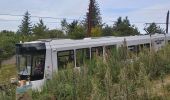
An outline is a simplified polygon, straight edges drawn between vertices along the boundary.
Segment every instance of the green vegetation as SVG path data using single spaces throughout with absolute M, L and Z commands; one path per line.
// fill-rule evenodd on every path
M 156 34 L 154 33 L 164 34 L 165 32 L 165 30 L 159 26 L 154 23 L 152 23 L 145 29 L 148 33 L 149 34 Z
M 91 61 L 84 61 L 82 60 L 78 63 L 84 65 L 79 69 L 72 69 L 73 65 L 69 64 L 65 69 L 58 72 L 54 76 L 52 80 L 47 81 L 41 92 L 33 91 L 33 99 L 37 100 L 38 99 L 42 100 L 51 99 L 88 99 L 110 99 L 119 99 L 123 100 L 126 99 L 135 100 L 158 99 L 163 99 L 168 100 L 170 97 L 170 85 L 169 78 L 165 78 L 170 75 L 170 61 L 169 57 L 170 53 L 170 46 L 168 46 L 163 49 L 157 52 L 145 50 L 138 54 L 128 53 L 123 49 L 117 50 L 120 52 L 111 52 L 107 54 L 105 59 L 98 57 L 95 58 Z M 127 17 L 123 20 L 120 16 L 117 20 L 112 26 L 110 26 L 102 22 L 99 6 L 95 0 L 90 0 L 89 8 L 92 7 L 92 12 L 88 11 L 85 19 L 80 21 L 78 20 L 73 20 L 72 22 L 68 23 L 66 19 L 61 20 L 61 25 L 62 29 L 50 29 L 44 24 L 43 19 L 40 19 L 38 23 L 32 26 L 31 19 L 31 14 L 27 11 L 24 16 L 21 24 L 17 32 L 14 32 L 5 30 L 0 32 L 0 100 L 10 100 L 15 99 L 15 87 L 9 84 L 9 79 L 16 76 L 16 69 L 14 65 L 6 65 L 1 67 L 1 61 L 9 58 L 15 54 L 15 44 L 21 41 L 23 42 L 37 40 L 37 39 L 58 38 L 64 38 L 81 39 L 86 37 L 87 29 L 88 16 L 91 12 L 91 17 L 90 19 L 92 27 L 91 34 L 89 34 L 93 37 L 110 36 L 120 36 L 139 35 L 140 33 L 135 25 L 132 25 Z M 146 28 L 149 34 L 157 33 L 164 33 L 164 30 L 158 26 L 154 23 Z
M 17 71 L 16 70 L 16 66 L 14 65 L 5 65 L 1 68 L 0 73 L 0 84 L 7 83 L 9 83 L 10 79 L 10 78 L 15 77 L 16 77 Z
M 89 20 L 92 27 L 93 28 L 97 27 L 98 26 L 102 26 L 102 18 L 100 12 L 99 3 L 98 5 L 97 0 L 89 0 L 89 4 L 88 11 L 86 14 L 85 23 L 85 25 L 87 25 Z
M 68 64 L 67 70 L 62 70 L 58 72 L 54 75 L 53 79 L 48 81 L 41 92 L 34 91 L 33 95 L 33 99 L 37 100 L 52 99 L 67 100 L 74 99 L 74 100 L 78 99 L 89 100 L 89 99 L 94 100 L 111 100 L 115 99 L 126 100 L 124 99 L 131 100 L 143 100 L 150 99 L 148 100 L 162 99 L 166 100 L 170 99 L 169 84 L 168 86 L 169 78 L 167 80 L 165 76 L 170 74 L 170 60 L 168 55 L 170 54 L 170 46 L 168 46 L 158 52 L 151 51 L 145 50 L 139 54 L 121 53 L 125 51 L 123 49 L 118 52 L 113 52 L 106 56 L 105 61 L 102 57 L 97 57 L 91 61 L 87 61 L 82 68 L 78 69 L 72 69 L 72 64 Z M 122 57 L 127 57 L 125 58 L 129 60 L 123 60 Z
M 4 67 L 3 65 L 0 71 L 0 100 L 13 100 L 15 97 L 15 85 L 14 87 L 11 83 L 10 85 L 10 80 L 11 78 L 15 78 L 17 75 L 16 66 L 14 65 L 5 65 Z
M 139 35 L 140 33 L 137 28 L 133 25 L 131 25 L 129 20 L 127 16 L 126 18 L 122 20 L 122 19 L 120 16 L 115 23 L 113 27 L 113 31 L 114 29 L 113 34 L 113 35 L 120 36 L 124 36 L 135 35 Z
M 170 53 L 170 46 L 166 46 L 161 50 L 157 52 L 151 51 L 145 49 L 138 54 L 130 52 L 131 51 L 126 52 L 125 48 L 121 48 L 117 51 L 113 50 L 107 54 L 105 59 L 100 57 L 96 57 L 90 61 L 85 61 L 84 65 L 78 69 L 73 69 L 73 64 L 68 64 L 66 69 L 61 70 L 54 75 L 53 79 L 47 81 L 41 92 L 33 91 L 33 100 L 56 99 L 62 100 L 79 99 L 97 99 L 101 100 L 106 99 L 118 99 L 122 100 L 126 99 L 135 100 L 144 100 L 148 99 L 150 100 L 161 99 L 168 100 L 170 97 L 169 87 L 170 81 L 169 75 L 170 73 L 170 61 L 169 57 Z M 10 65 L 2 67 L 0 74 L 5 76 L 0 77 L 0 81 L 8 82 L 9 78 L 10 78 L 16 75 L 15 67 Z M 10 100 L 15 98 L 15 89 L 12 85 L 7 85 L 2 87 L 8 91 L 4 91 L 0 93 L 0 100 Z
M 24 16 L 21 24 L 19 27 L 18 33 L 21 34 L 27 35 L 31 35 L 32 32 L 31 31 L 32 27 L 31 22 L 31 16 L 28 11 L 27 11 Z

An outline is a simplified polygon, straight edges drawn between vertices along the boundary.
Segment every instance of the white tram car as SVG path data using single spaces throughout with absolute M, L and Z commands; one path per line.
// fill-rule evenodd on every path
M 106 48 L 113 47 L 117 48 L 120 47 L 123 43 L 124 39 L 125 40 L 129 50 L 130 49 L 131 50 L 139 48 L 139 46 L 144 46 L 149 48 L 152 46 L 155 50 L 159 50 L 161 48 L 165 45 L 165 43 L 170 41 L 170 36 L 169 34 L 163 35 L 165 34 L 156 34 L 151 36 L 149 35 L 134 36 L 120 37 L 115 37 L 111 36 L 109 37 L 91 38 L 87 38 L 79 40 L 65 39 L 51 39 L 28 42 L 16 44 L 16 56 L 19 79 L 20 80 L 26 80 L 29 78 L 30 82 L 32 85 L 32 89 L 40 89 L 46 80 L 51 79 L 54 73 L 61 69 L 63 69 L 66 64 L 72 62 L 74 63 L 74 68 L 81 66 L 81 60 L 78 56 L 77 58 L 78 53 L 83 52 L 85 52 L 85 55 L 82 55 L 86 58 L 89 59 L 93 58 L 93 54 L 96 52 L 100 53 L 99 54 L 104 56 Z M 41 64 L 41 72 L 37 74 L 37 72 L 35 75 L 34 71 L 36 68 L 37 64 Z

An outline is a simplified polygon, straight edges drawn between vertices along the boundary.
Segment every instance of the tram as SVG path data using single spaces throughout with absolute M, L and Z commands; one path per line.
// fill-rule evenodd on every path
M 143 35 L 135 36 L 117 37 L 111 36 L 107 37 L 87 38 L 79 40 L 65 39 L 47 39 L 34 41 L 30 42 L 20 43 L 16 44 L 16 63 L 18 71 L 19 80 L 29 80 L 31 85 L 32 85 L 32 89 L 40 89 L 43 85 L 46 80 L 52 79 L 53 74 L 56 72 L 65 68 L 64 66 L 69 63 L 74 63 L 74 67 L 77 68 L 83 65 L 82 64 L 81 61 L 84 60 L 77 56 L 83 52 L 83 56 L 87 59 L 91 59 L 93 58 L 95 53 L 98 52 L 98 55 L 104 56 L 108 48 L 118 48 L 122 46 L 125 39 L 127 44 L 126 44 L 128 49 L 133 51 L 134 50 L 139 50 L 139 46 L 144 46 L 149 48 L 153 47 L 156 51 L 157 50 L 161 49 L 166 43 L 170 41 L 170 36 L 169 34 L 163 35 L 165 34 L 157 34 L 153 35 Z

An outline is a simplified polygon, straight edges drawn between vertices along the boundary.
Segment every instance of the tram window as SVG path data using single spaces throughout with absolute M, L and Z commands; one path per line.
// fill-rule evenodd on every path
M 36 80 L 43 79 L 44 75 L 44 71 L 45 61 L 45 56 L 43 55 L 35 55 L 33 56 L 33 60 L 32 65 L 33 63 L 32 68 L 32 72 L 31 77 L 32 75 L 32 80 Z
M 93 58 L 95 56 L 103 56 L 103 47 L 101 46 L 99 47 L 92 47 L 91 50 L 91 57 Z
M 144 43 L 144 48 L 150 48 L 150 43 L 146 43 L 145 45 Z
M 19 70 L 23 72 L 19 74 L 25 74 L 30 75 L 31 73 L 30 69 L 31 71 L 31 56 L 29 55 L 21 55 L 19 56 L 18 57 L 19 61 L 18 59 L 19 63 L 18 61 L 19 66 Z
M 61 69 L 66 69 L 67 64 L 70 63 L 74 62 L 74 50 L 69 50 L 65 51 L 60 51 L 57 53 L 58 63 L 58 67 L 59 71 Z
M 105 46 L 105 52 L 107 53 L 111 53 L 115 51 L 116 50 L 116 46 L 114 45 L 107 45 L 109 46 Z
M 140 44 L 140 50 L 142 50 L 144 46 L 143 44 Z
M 136 53 L 139 53 L 139 45 L 131 45 L 133 46 L 128 46 L 129 51 Z
M 84 64 L 84 60 L 89 59 L 90 59 L 90 49 L 88 48 L 85 48 L 81 49 L 77 49 L 76 52 L 76 66 L 79 67 L 83 65 Z
M 170 40 L 168 40 L 169 45 L 170 44 Z

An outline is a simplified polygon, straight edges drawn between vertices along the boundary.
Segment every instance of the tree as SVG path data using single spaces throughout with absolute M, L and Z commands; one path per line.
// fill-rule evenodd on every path
M 40 38 L 44 37 L 45 35 L 46 33 L 47 35 L 48 28 L 47 28 L 45 24 L 44 26 L 44 23 L 42 19 L 40 19 L 39 22 L 39 24 L 38 22 L 35 26 L 34 24 L 33 30 L 32 28 L 33 34 L 34 34 Z
M 67 31 L 68 27 L 68 24 L 66 20 L 67 19 L 63 19 L 61 22 L 61 27 L 63 32 L 66 33 L 67 33 L 68 29 Z
M 79 21 L 75 20 L 73 22 L 67 25 L 68 34 L 69 36 L 69 32 L 70 34 L 73 30 L 74 32 L 74 30 L 76 27 L 77 25 L 78 27 L 78 22 Z
M 133 25 L 131 25 L 129 20 L 127 16 L 126 18 L 122 20 L 122 19 L 120 16 L 115 23 L 113 27 L 113 31 L 114 29 L 113 34 L 113 35 L 122 36 L 137 35 L 141 34 L 140 33 L 137 28 Z
M 100 9 L 98 3 L 97 4 L 96 0 L 90 0 L 90 3 L 92 7 L 91 6 L 92 9 L 91 10 L 92 11 L 87 13 L 87 17 L 88 19 L 88 15 L 91 13 L 91 17 L 92 27 L 94 27 L 98 25 L 101 25 L 102 24 L 102 20 L 100 12 Z M 90 10 L 90 5 L 89 4 L 89 8 Z
M 74 39 L 83 39 L 85 36 L 85 31 L 84 27 L 80 25 L 76 25 L 74 28 L 74 30 L 72 30 L 69 34 L 69 38 Z
M 67 25 L 67 27 L 68 33 L 67 33 L 69 38 L 76 39 L 81 39 L 85 37 L 85 27 L 84 29 L 83 25 L 79 24 L 77 20 L 74 20 L 73 22 Z
M 99 7 L 98 2 L 97 4 L 96 0 L 90 0 L 89 7 L 89 9 L 86 15 L 86 19 L 85 20 L 86 24 L 85 24 L 87 28 L 88 26 L 88 33 L 90 36 L 91 30 L 91 29 L 96 27 L 97 26 L 101 26 L 102 24 L 102 20 Z
M 102 35 L 105 36 L 112 36 L 113 34 L 113 27 L 106 25 L 102 30 Z
M 63 31 L 55 29 L 51 30 L 48 30 L 46 36 L 45 34 L 45 38 L 65 38 L 65 36 L 63 32 Z
M 91 32 L 91 36 L 94 37 L 98 37 L 102 36 L 102 31 L 101 27 L 95 26 L 97 27 L 92 28 Z
M 151 23 L 145 30 L 149 33 L 147 34 L 151 34 L 151 35 L 156 33 L 163 34 L 165 33 L 165 30 L 161 28 L 161 27 L 156 25 L 156 23 Z
M 19 27 L 18 33 L 21 34 L 27 35 L 31 35 L 31 31 L 32 27 L 30 20 L 31 17 L 28 11 L 24 14 L 24 15 L 21 25 Z

